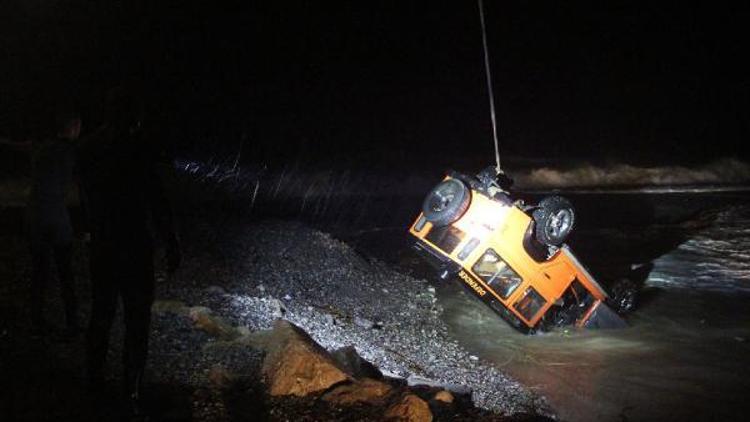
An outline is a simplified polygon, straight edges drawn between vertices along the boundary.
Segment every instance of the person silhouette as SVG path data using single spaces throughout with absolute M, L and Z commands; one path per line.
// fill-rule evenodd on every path
M 28 234 L 32 268 L 29 295 L 29 309 L 33 335 L 48 334 L 52 327 L 45 314 L 45 291 L 54 275 L 53 267 L 55 267 L 63 301 L 66 326 L 65 331 L 66 337 L 74 335 L 79 331 L 77 313 L 78 309 L 75 288 L 74 274 L 72 270 L 73 229 L 65 198 L 73 179 L 76 144 L 81 132 L 81 118 L 77 112 L 65 111 L 57 114 L 55 125 L 56 134 L 39 140 L 20 142 L 0 140 L 0 143 L 29 153 L 31 161 L 31 188 L 27 203 L 26 218 L 26 230 Z
M 124 373 L 124 389 L 134 414 L 140 414 L 144 371 L 147 359 L 150 319 L 155 287 L 153 256 L 154 246 L 151 226 L 158 231 L 166 246 L 167 270 L 173 272 L 179 265 L 181 258 L 170 209 L 155 167 L 155 148 L 147 143 L 141 129 L 141 110 L 131 98 L 121 94 L 108 103 L 109 121 L 100 138 L 86 143 L 81 147 L 79 155 L 81 178 L 88 205 L 89 222 L 91 233 L 90 254 L 92 297 L 92 310 L 87 336 L 87 369 L 89 381 L 94 389 L 103 383 L 103 369 L 109 342 L 109 334 L 116 311 L 118 298 L 122 300 L 125 329 L 123 359 Z

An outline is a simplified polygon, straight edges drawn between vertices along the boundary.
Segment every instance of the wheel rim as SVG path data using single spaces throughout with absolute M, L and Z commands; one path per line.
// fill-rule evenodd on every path
M 566 235 L 570 228 L 572 223 L 572 215 L 569 210 L 562 209 L 551 215 L 546 226 L 546 230 L 548 235 L 553 238 L 559 238 Z
M 448 185 L 441 188 L 436 189 L 432 198 L 430 202 L 430 209 L 433 211 L 438 213 L 443 211 L 447 208 L 449 204 L 455 200 L 456 196 L 456 189 L 452 185 Z

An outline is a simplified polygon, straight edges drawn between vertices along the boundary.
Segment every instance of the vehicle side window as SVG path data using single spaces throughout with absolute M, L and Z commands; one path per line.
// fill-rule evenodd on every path
M 508 298 L 522 282 L 521 277 L 504 261 L 500 257 L 494 250 L 490 248 L 479 258 L 472 268 L 473 272 L 481 278 L 497 293 L 504 299 Z
M 523 297 L 517 301 L 514 305 L 515 308 L 526 320 L 531 321 L 541 308 L 545 306 L 546 302 L 542 296 L 532 287 L 528 287 L 524 293 Z

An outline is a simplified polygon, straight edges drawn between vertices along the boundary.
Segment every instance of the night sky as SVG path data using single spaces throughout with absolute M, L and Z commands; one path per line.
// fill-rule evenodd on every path
M 176 144 L 233 148 L 245 138 L 259 160 L 272 160 L 281 147 L 316 154 L 348 154 L 409 157 L 428 155 L 460 156 L 492 160 L 491 133 L 476 2 L 208 2 L 204 1 L 116 2 L 5 0 L 0 40 L 0 132 L 19 136 L 41 130 L 54 108 L 78 107 L 90 123 L 97 123 L 102 94 L 111 86 L 124 85 L 144 99 L 150 110 L 150 125 L 164 139 Z M 750 17 L 746 6 L 740 10 L 712 4 L 698 7 L 682 3 L 663 5 L 659 2 L 505 2 L 487 0 L 485 5 L 503 154 L 529 158 L 578 159 L 649 164 L 700 163 L 718 157 L 737 156 L 749 133 L 750 89 L 746 24 Z

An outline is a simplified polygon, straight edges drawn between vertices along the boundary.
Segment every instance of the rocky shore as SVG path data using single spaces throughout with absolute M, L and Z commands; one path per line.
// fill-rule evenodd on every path
M 442 309 L 429 282 L 399 273 L 383 263 L 363 257 L 346 244 L 325 233 L 296 222 L 268 221 L 249 223 L 228 219 L 219 222 L 196 219 L 183 225 L 184 266 L 173 279 L 161 275 L 154 308 L 148 377 L 154 401 L 152 412 L 158 420 L 383 420 L 513 420 L 544 419 L 554 416 L 544 399 L 469 353 L 452 338 L 440 317 Z M 117 407 L 91 403 L 81 376 L 83 363 L 81 339 L 30 338 L 24 328 L 22 298 L 28 273 L 22 263 L 25 252 L 22 241 L 8 235 L 4 252 L 16 263 L 3 266 L 0 306 L 3 318 L 0 368 L 5 372 L 0 410 L 21 420 L 68 418 L 94 420 Z M 119 374 L 121 330 L 118 320 L 115 325 L 109 370 L 114 392 Z M 87 289 L 85 247 L 79 243 L 76 264 L 82 293 Z M 50 314 L 60 313 L 51 288 Z

